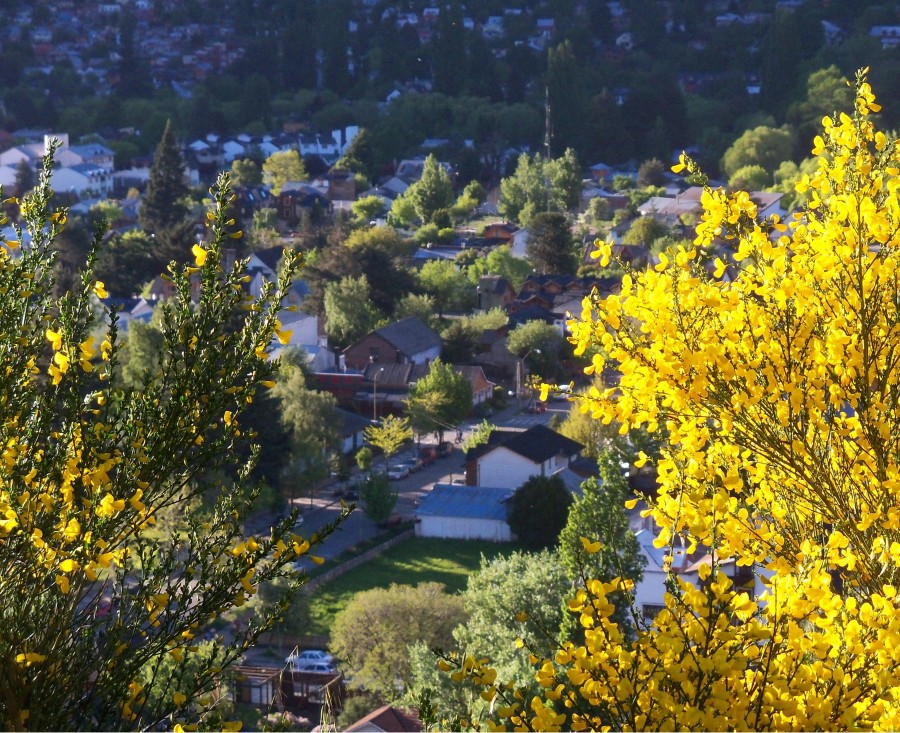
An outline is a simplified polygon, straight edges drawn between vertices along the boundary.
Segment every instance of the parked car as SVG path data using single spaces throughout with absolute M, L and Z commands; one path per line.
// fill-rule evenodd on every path
M 294 671 L 300 672 L 329 674 L 333 674 L 337 672 L 337 668 L 333 664 L 319 663 L 306 663 L 294 668 Z
M 400 462 L 396 465 L 404 466 L 408 469 L 410 474 L 414 473 L 424 468 L 424 463 L 421 458 L 417 457 L 407 459 Z
M 439 458 L 446 458 L 451 454 L 452 450 L 452 445 L 449 441 L 444 441 L 437 446 L 437 454 Z
M 390 480 L 400 480 L 409 476 L 409 469 L 407 466 L 400 464 L 396 464 L 389 467 L 387 475 Z
M 540 401 L 535 401 L 537 402 L 527 405 L 527 413 L 540 414 L 546 412 L 547 408 L 546 402 Z
M 419 456 L 422 462 L 423 467 L 428 466 L 436 460 L 438 456 L 437 449 L 434 447 L 429 446 L 420 450 Z
M 323 650 L 319 649 L 306 649 L 308 650 L 295 651 L 285 659 L 286 663 L 295 671 L 307 671 L 302 669 L 304 666 L 317 664 L 321 664 L 334 670 L 334 660 L 332 656 Z

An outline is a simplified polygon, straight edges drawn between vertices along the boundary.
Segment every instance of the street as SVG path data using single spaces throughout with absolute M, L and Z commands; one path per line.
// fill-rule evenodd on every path
M 430 491 L 435 483 L 450 483 L 455 479 L 465 479 L 464 454 L 459 444 L 454 442 L 449 456 L 437 459 L 429 465 L 403 479 L 390 482 L 399 495 L 394 513 L 406 520 L 413 519 L 418 500 Z M 346 550 L 380 533 L 377 525 L 365 516 L 359 505 L 335 533 L 329 537 L 314 553 L 328 560 L 333 559 Z M 292 504 L 301 510 L 303 523 L 297 531 L 305 536 L 309 536 L 337 518 L 340 510 L 340 498 L 334 496 L 334 492 L 341 484 L 335 483 L 332 487 L 321 490 L 313 497 L 308 496 L 295 499 Z M 496 427 L 524 429 L 539 424 L 547 424 L 553 416 L 567 414 L 572 404 L 565 401 L 549 401 L 547 412 L 535 414 L 525 412 L 514 400 L 510 406 L 487 420 Z M 417 455 L 420 445 L 412 444 L 391 458 L 389 463 L 393 464 Z M 481 418 L 469 420 L 459 426 L 464 441 L 474 428 L 482 423 Z M 384 469 L 384 457 L 378 457 L 373 463 L 373 469 Z M 444 438 L 453 441 L 456 436 L 448 432 Z M 433 443 L 423 442 L 422 447 Z

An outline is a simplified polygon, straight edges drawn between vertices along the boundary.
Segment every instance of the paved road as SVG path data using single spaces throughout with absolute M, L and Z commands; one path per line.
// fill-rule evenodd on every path
M 398 493 L 398 501 L 395 512 L 406 519 L 413 519 L 418 500 L 430 491 L 435 483 L 450 483 L 455 479 L 464 479 L 464 452 L 455 443 L 449 456 L 437 459 L 430 465 L 404 479 L 391 483 Z M 358 506 L 335 533 L 316 551 L 327 560 L 334 558 L 347 549 L 377 534 L 379 529 Z M 296 499 L 293 504 L 302 510 L 303 523 L 298 530 L 307 537 L 338 517 L 340 509 L 340 499 L 334 496 L 334 489 L 340 485 L 336 484 L 332 487 L 320 490 L 315 496 Z M 526 429 L 536 424 L 546 424 L 556 414 L 567 414 L 570 407 L 568 402 L 551 402 L 546 413 L 532 414 L 526 412 L 516 403 L 491 417 L 489 421 L 498 427 Z M 392 458 L 392 463 L 414 456 L 419 448 L 411 446 Z M 460 426 L 463 438 L 467 437 L 475 426 L 481 423 L 481 419 L 468 421 Z M 376 458 L 375 468 L 383 467 L 382 459 Z

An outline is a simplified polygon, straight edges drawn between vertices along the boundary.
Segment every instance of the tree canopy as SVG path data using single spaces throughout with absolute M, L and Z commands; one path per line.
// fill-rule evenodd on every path
M 509 503 L 509 511 L 508 520 L 510 528 L 522 545 L 531 549 L 541 549 L 553 547 L 557 545 L 561 531 L 566 524 L 569 507 L 574 499 L 559 476 L 536 475 L 528 479 L 515 493 Z
M 285 184 L 289 182 L 306 180 L 307 175 L 303 160 L 296 150 L 276 151 L 264 161 L 262 168 L 263 182 L 270 187 L 272 194 L 278 196 Z
M 465 376 L 438 358 L 431 363 L 427 375 L 416 382 L 411 390 L 407 405 L 407 409 L 411 425 L 419 434 L 431 432 L 437 433 L 441 441 L 445 430 L 454 428 L 471 410 L 473 400 L 471 383 Z

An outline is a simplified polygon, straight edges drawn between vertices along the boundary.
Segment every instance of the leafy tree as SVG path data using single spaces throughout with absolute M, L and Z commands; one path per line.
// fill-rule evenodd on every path
M 776 128 L 763 125 L 744 132 L 726 151 L 721 162 L 722 172 L 729 178 L 739 169 L 749 165 L 759 165 L 771 174 L 783 161 L 792 159 L 794 144 L 794 134 L 788 127 Z
M 290 436 L 291 455 L 296 466 L 304 472 L 325 474 L 329 457 L 340 448 L 341 437 L 337 427 L 337 404 L 334 396 L 327 392 L 322 392 L 310 387 L 308 377 L 302 364 L 302 352 L 297 349 L 291 349 L 281 357 L 282 370 L 273 392 L 279 403 L 280 420 Z
M 509 503 L 508 522 L 511 530 L 521 544 L 530 549 L 541 549 L 554 547 L 558 544 L 560 533 L 566 524 L 569 508 L 573 501 L 572 496 L 559 476 L 548 476 L 538 475 L 530 478 L 516 491 Z
M 466 270 L 467 275 L 472 282 L 477 285 L 479 278 L 484 275 L 498 275 L 506 279 L 514 290 L 518 290 L 532 271 L 532 267 L 527 260 L 514 256 L 509 245 L 492 248 L 485 256 L 477 258 Z
M 545 212 L 535 216 L 529 225 L 530 234 L 526 247 L 526 256 L 538 274 L 574 274 L 578 264 L 575 252 L 573 239 L 568 219 L 565 214 L 554 212 Z
M 554 211 L 567 212 L 578 208 L 583 185 L 580 167 L 575 151 L 571 148 L 567 148 L 561 157 L 549 160 L 544 163 L 544 175 L 550 183 L 548 205 L 549 209 Z
M 662 186 L 665 181 L 664 175 L 666 171 L 664 164 L 657 158 L 653 158 L 643 162 L 638 170 L 637 185 L 641 187 L 648 186 Z
M 355 458 L 357 465 L 361 471 L 368 472 L 371 468 L 373 457 L 373 452 L 368 446 L 364 446 L 357 451 Z
M 599 419 L 670 430 L 658 464 L 661 488 L 650 509 L 661 530 L 657 543 L 673 554 L 682 537 L 688 549 L 710 553 L 696 584 L 672 577 L 663 610 L 652 623 L 639 623 L 638 642 L 632 645 L 611 621 L 607 596 L 627 583 L 589 583 L 569 604 L 582 618 L 586 644 L 565 646 L 553 661 L 537 659 L 538 676 L 553 696 L 572 701 L 573 708 L 549 708 L 546 693 L 522 702 L 498 693 L 494 712 L 523 726 L 646 728 L 759 729 L 778 727 L 849 729 L 896 727 L 900 714 L 894 694 L 900 683 L 900 669 L 882 664 L 885 650 L 897 647 L 900 567 L 896 559 L 898 454 L 895 397 L 897 362 L 891 356 L 899 314 L 894 280 L 880 275 L 896 268 L 897 248 L 882 226 L 894 220 L 895 142 L 875 127 L 870 115 L 880 109 L 861 71 L 851 112 L 829 121 L 813 145 L 819 166 L 810 178 L 815 213 L 787 227 L 774 244 L 769 235 L 774 220 L 758 223 L 755 205 L 743 194 L 707 188 L 696 248 L 700 251 L 721 234 L 741 256 L 741 268 L 730 283 L 692 259 L 636 275 L 627 295 L 597 303 L 572 332 L 579 351 L 599 341 L 623 375 L 615 394 L 594 394 L 587 406 Z M 756 567 L 766 578 L 758 598 L 726 575 L 725 567 Z M 459 678 L 484 680 L 486 665 L 474 661 Z M 847 217 L 848 200 L 865 215 Z M 681 164 L 694 174 L 697 165 L 685 157 Z M 503 689 L 488 675 L 492 689 Z
M 533 320 L 519 325 L 509 332 L 507 339 L 507 348 L 510 353 L 525 359 L 532 369 L 546 379 L 555 378 L 558 368 L 560 353 L 563 347 L 564 340 L 558 328 L 543 321 Z
M 262 168 L 263 182 L 270 188 L 273 195 L 278 196 L 283 186 L 289 182 L 306 180 L 307 176 L 303 160 L 296 150 L 274 152 L 264 162 Z
M 335 619 L 331 635 L 331 650 L 350 669 L 354 687 L 393 696 L 410 682 L 409 645 L 420 641 L 430 646 L 448 647 L 452 640 L 451 632 L 465 617 L 462 598 L 445 593 L 443 585 L 436 583 L 422 583 L 415 587 L 393 584 L 388 588 L 377 588 L 356 594 Z
M 378 226 L 355 229 L 346 239 L 343 244 L 352 249 L 362 249 L 367 248 L 380 250 L 390 257 L 405 257 L 411 254 L 414 249 L 410 242 L 392 227 L 388 226 Z
M 362 275 L 359 279 L 348 277 L 326 286 L 324 298 L 325 321 L 325 330 L 331 340 L 339 347 L 346 347 L 373 329 L 382 316 L 371 302 L 367 276 Z
M 400 320 L 412 316 L 419 318 L 423 323 L 430 324 L 435 320 L 434 317 L 436 310 L 435 300 L 433 296 L 425 294 L 418 294 L 412 293 L 405 296 L 398 302 L 394 312 L 394 318 Z
M 489 560 L 483 557 L 478 571 L 470 575 L 462 596 L 468 618 L 453 630 L 454 646 L 477 658 L 492 657 L 499 678 L 530 689 L 534 695 L 541 689 L 534 679 L 534 670 L 516 647 L 517 639 L 525 640 L 534 653 L 544 656 L 551 652 L 548 632 L 558 628 L 562 620 L 562 601 L 570 587 L 556 553 L 545 550 L 537 553 L 517 552 Z M 491 706 L 474 690 L 455 685 L 437 669 L 435 653 L 420 641 L 411 648 L 412 690 L 417 697 L 425 690 L 432 690 L 439 716 L 450 721 L 454 716 L 479 721 Z
M 651 214 L 637 217 L 622 238 L 622 243 L 632 245 L 642 245 L 650 247 L 658 240 L 667 236 L 670 232 L 669 227 L 662 221 Z
M 426 157 L 420 179 L 411 185 L 404 195 L 414 208 L 416 216 L 424 223 L 430 223 L 438 210 L 448 208 L 454 203 L 454 195 L 453 184 L 447 171 L 434 155 L 430 154 Z
M 497 428 L 490 423 L 486 419 L 474 426 L 470 433 L 462 444 L 463 451 L 468 451 L 480 445 L 488 443 L 491 434 Z
M 231 169 L 231 178 L 233 185 L 247 187 L 260 185 L 263 180 L 263 174 L 255 160 L 247 158 L 242 159 L 236 159 L 232 162 Z
M 165 340 L 160 325 L 162 310 L 150 323 L 145 323 L 135 320 L 130 323 L 121 359 L 122 368 L 121 377 L 126 386 L 137 389 L 141 387 L 145 381 L 156 379 L 161 372 L 160 367 L 164 359 Z
M 405 193 L 395 197 L 388 215 L 387 220 L 390 225 L 396 227 L 408 227 L 412 225 L 416 218 L 417 214 L 414 201 Z
M 385 202 L 381 197 L 374 195 L 358 198 L 351 206 L 351 217 L 355 224 L 364 225 L 385 213 Z
M 387 415 L 382 420 L 380 424 L 367 426 L 364 430 L 365 439 L 374 446 L 382 450 L 384 456 L 385 468 L 387 468 L 390 457 L 398 452 L 403 445 L 414 436 L 408 419 L 404 417 L 399 417 L 392 415 Z
M 471 284 L 465 275 L 452 260 L 432 260 L 425 263 L 420 270 L 418 275 L 421 288 L 433 297 L 439 318 L 442 318 L 446 308 L 463 306 L 466 300 L 471 300 Z
M 97 276 L 102 279 L 110 293 L 117 296 L 128 297 L 140 291 L 142 285 L 154 278 L 159 272 L 158 263 L 153 250 L 153 241 L 144 231 L 133 230 L 120 235 L 112 234 L 103 241 L 97 257 L 96 272 Z
M 221 470 L 237 469 L 234 450 L 247 400 L 276 370 L 264 351 L 279 329 L 275 315 L 290 284 L 297 258 L 290 258 L 276 285 L 258 301 L 250 301 L 241 290 L 244 269 L 223 270 L 224 212 L 230 193 L 223 179 L 215 190 L 207 245 L 194 250 L 200 286 L 197 300 L 192 302 L 189 274 L 181 268 L 170 271 L 175 290 L 162 325 L 164 359 L 158 373 L 133 390 L 122 384 L 119 367 L 121 345 L 118 328 L 99 313 L 95 298 L 105 292 L 92 273 L 93 254 L 88 256 L 82 275 L 62 299 L 52 297 L 54 245 L 66 216 L 50 199 L 51 154 L 46 157 L 37 188 L 18 202 L 31 243 L 23 257 L 0 255 L 2 287 L 11 296 L 0 300 L 3 322 L 18 325 L 5 333 L 2 440 L 6 450 L 0 504 L 0 579 L 5 595 L 0 607 L 0 719 L 7 727 L 58 730 L 157 728 L 215 719 L 210 695 L 222 684 L 222 674 L 274 620 L 267 612 L 211 654 L 191 642 L 213 621 L 279 577 L 289 578 L 287 591 L 276 604 L 279 613 L 305 577 L 291 567 L 312 545 L 292 533 L 292 517 L 255 536 L 243 527 L 257 492 L 221 480 Z M 210 507 L 209 524 L 189 523 L 189 530 L 165 543 L 152 539 L 155 517 L 168 509 L 184 508 L 206 494 Z M 162 671 L 148 680 L 146 670 Z M 249 465 L 239 470 L 246 482 Z
M 729 188 L 750 191 L 758 191 L 763 189 L 771 183 L 772 175 L 759 165 L 748 165 L 737 169 L 728 180 Z
M 380 473 L 367 475 L 360 487 L 360 495 L 363 511 L 369 519 L 375 522 L 385 521 L 391 514 L 397 503 L 398 495 L 391 487 L 387 474 Z
M 410 391 L 407 407 L 410 423 L 419 434 L 435 432 L 442 443 L 445 429 L 455 429 L 455 425 L 465 417 L 472 408 L 472 391 L 471 384 L 466 377 L 438 358 L 430 364 L 428 374 L 417 382 Z
M 501 190 L 498 206 L 499 213 L 507 219 L 517 221 L 520 226 L 526 226 L 535 213 L 547 210 L 549 197 L 543 169 L 543 159 L 537 154 L 531 156 L 523 152 L 518 159 L 516 169 L 512 176 L 501 179 Z
M 643 576 L 644 557 L 640 554 L 635 533 L 630 528 L 624 505 L 630 492 L 615 455 L 605 451 L 598 458 L 599 479 L 591 478 L 581 484 L 582 494 L 576 498 L 570 508 L 566 524 L 559 536 L 559 553 L 560 563 L 570 581 L 580 583 L 589 578 L 609 582 L 618 577 L 640 582 Z M 611 618 L 623 627 L 628 622 L 629 610 L 627 595 L 622 593 L 612 594 L 610 599 L 617 607 Z M 576 619 L 568 616 L 566 628 L 573 632 L 580 630 Z M 598 541 L 601 546 L 594 551 Z

